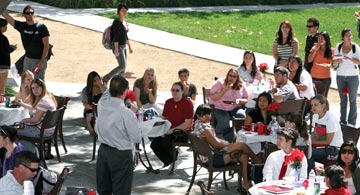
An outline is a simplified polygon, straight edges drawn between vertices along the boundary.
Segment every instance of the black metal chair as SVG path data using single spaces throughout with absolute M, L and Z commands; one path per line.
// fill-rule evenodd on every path
M 65 179 L 70 171 L 69 168 L 65 167 L 62 171 L 54 187 L 50 192 L 48 195 L 58 195 L 60 192 L 62 186 L 65 180 Z
M 64 107 L 64 111 L 61 116 L 61 119 L 59 124 L 58 135 L 59 136 L 63 146 L 65 153 L 67 153 L 67 149 L 64 141 L 63 130 L 63 122 L 65 110 L 67 109 L 67 105 L 70 99 L 69 97 L 63 97 L 54 95 L 55 98 L 57 102 L 57 109 Z

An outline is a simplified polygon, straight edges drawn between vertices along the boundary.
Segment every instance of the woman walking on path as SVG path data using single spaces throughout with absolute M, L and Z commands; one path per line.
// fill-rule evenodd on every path
M 357 96 L 359 84 L 359 69 L 358 64 L 360 64 L 360 49 L 357 44 L 352 42 L 353 35 L 351 29 L 346 28 L 343 29 L 341 34 L 343 42 L 338 44 L 335 49 L 334 54 L 334 59 L 333 61 L 334 65 L 337 65 L 337 75 L 336 79 L 337 81 L 338 91 L 340 98 L 340 113 L 341 111 L 340 121 L 341 123 L 350 125 L 355 127 L 356 123 L 357 115 Z M 347 118 L 347 112 L 348 98 L 350 102 L 350 110 Z
M 129 30 L 128 25 L 125 21 L 125 17 L 127 16 L 129 8 L 124 4 L 119 4 L 118 8 L 117 9 L 118 18 L 113 21 L 111 29 L 111 35 L 113 44 L 113 53 L 115 56 L 117 60 L 118 64 L 118 66 L 116 67 L 103 77 L 104 84 L 105 83 L 107 83 L 114 75 L 119 74 L 124 74 L 127 63 L 127 54 L 126 45 L 128 45 L 129 51 L 131 54 L 133 51 L 130 42 L 128 38 L 127 34 Z

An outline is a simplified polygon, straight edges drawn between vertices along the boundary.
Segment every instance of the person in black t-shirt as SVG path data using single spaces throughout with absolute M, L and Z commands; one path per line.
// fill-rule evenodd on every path
M 28 4 L 23 10 L 22 14 L 26 21 L 22 22 L 16 20 L 5 11 L 2 14 L 10 25 L 14 27 L 20 33 L 23 46 L 25 50 L 24 67 L 23 71 L 29 70 L 33 72 L 36 80 L 38 78 L 44 80 L 47 67 L 47 56 L 49 48 L 49 38 L 50 34 L 46 26 L 42 23 L 35 20 L 35 11 L 33 7 Z
M 244 125 L 248 125 L 252 123 L 256 123 L 260 122 L 266 125 L 268 125 L 271 120 L 271 117 L 269 113 L 268 112 L 267 108 L 270 103 L 272 103 L 272 98 L 270 93 L 264 92 L 258 96 L 258 97 L 256 101 L 255 109 L 250 111 L 246 117 L 244 123 Z

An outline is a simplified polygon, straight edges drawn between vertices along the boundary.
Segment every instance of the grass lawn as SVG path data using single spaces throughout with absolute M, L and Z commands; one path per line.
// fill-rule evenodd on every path
M 341 42 L 341 30 L 346 27 L 352 29 L 354 34 L 354 41 L 358 42 L 356 27 L 356 19 L 352 14 L 360 8 L 354 7 L 340 7 L 336 8 L 307 9 L 297 10 L 269 11 L 252 11 L 230 12 L 188 12 L 166 13 L 132 13 L 127 16 L 127 22 L 136 24 L 185 36 L 216 43 L 242 49 L 249 49 L 257 52 L 271 55 L 272 45 L 275 35 L 278 30 L 280 22 L 285 19 L 290 21 L 300 44 L 299 56 L 304 56 L 305 38 L 308 30 L 305 27 L 307 19 L 311 17 L 316 17 L 320 19 L 320 31 L 327 31 L 331 36 L 332 47 L 335 47 L 338 42 Z M 104 16 L 111 18 L 116 18 L 116 14 L 104 14 Z

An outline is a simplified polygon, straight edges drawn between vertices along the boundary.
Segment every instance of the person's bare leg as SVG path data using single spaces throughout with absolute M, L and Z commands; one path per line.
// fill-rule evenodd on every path
M 0 73 L 0 94 L 5 94 L 5 92 L 6 84 L 8 76 L 8 72 L 6 69 L 5 72 Z M 1 70 L 0 68 L 0 71 L 4 71 L 5 70 Z

